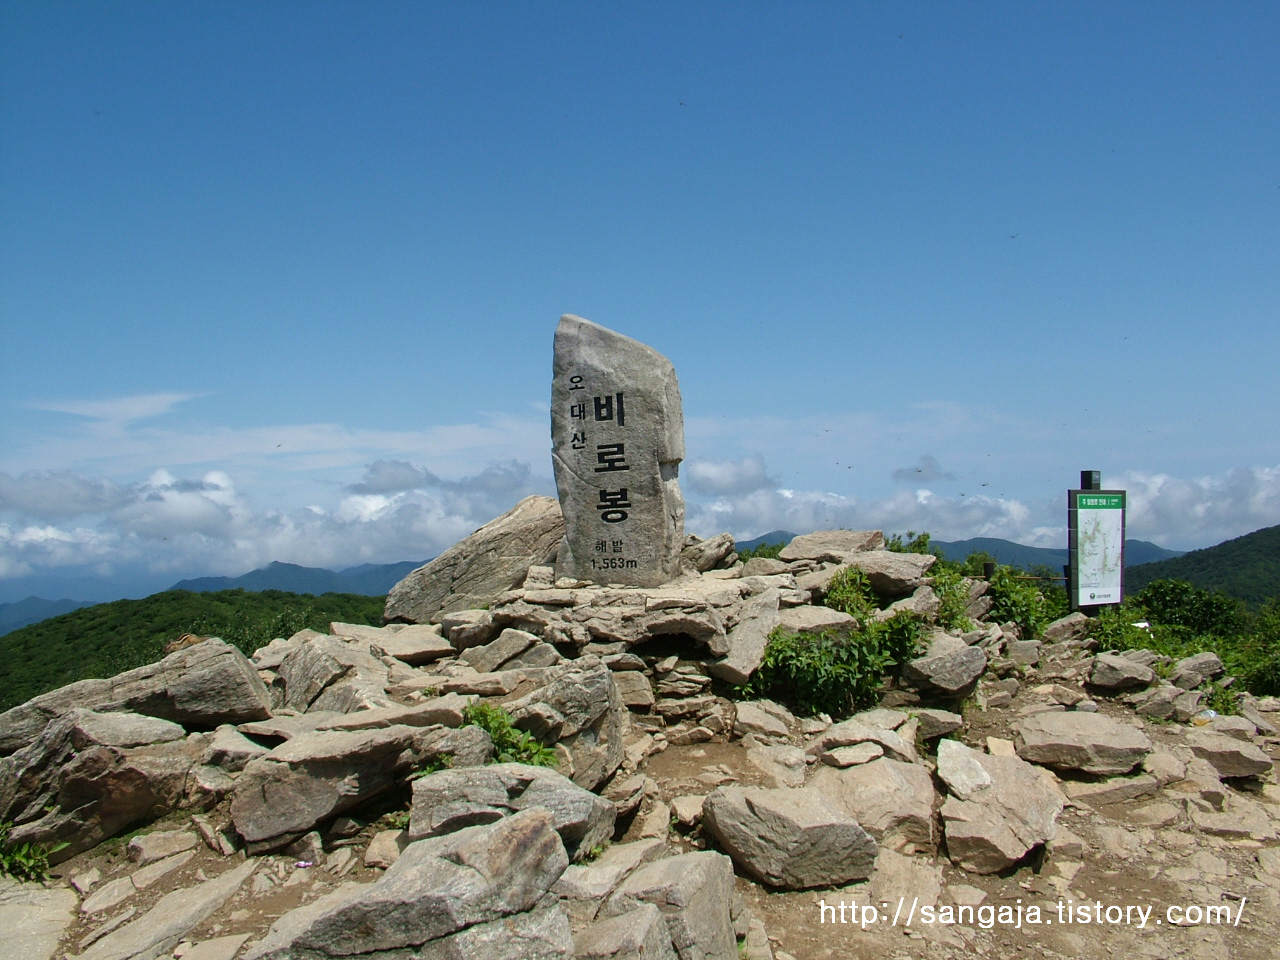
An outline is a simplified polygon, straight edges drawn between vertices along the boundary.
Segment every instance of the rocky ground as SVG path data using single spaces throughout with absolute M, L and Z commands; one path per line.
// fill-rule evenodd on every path
M 1170 665 L 1143 651 L 1118 656 L 1091 649 L 1078 616 L 1027 639 L 1010 626 L 983 622 L 982 585 L 972 585 L 976 630 L 932 633 L 927 649 L 878 707 L 841 722 L 795 717 L 775 703 L 727 700 L 725 677 L 752 670 L 775 623 L 811 626 L 841 619 L 812 603 L 841 566 L 866 563 L 885 599 L 928 613 L 927 563 L 886 554 L 874 539 L 794 546 L 790 559 L 745 568 L 712 540 L 691 545 L 687 578 L 643 592 L 558 582 L 534 563 L 519 590 L 494 593 L 490 607 L 438 616 L 439 623 L 305 632 L 260 650 L 251 663 L 215 639 L 176 652 L 154 667 L 57 691 L 0 717 L 0 817 L 20 824 L 16 836 L 71 843 L 46 885 L 0 883 L 1 954 L 26 958 L 237 960 L 294 957 L 621 957 L 742 958 L 1269 957 L 1280 940 L 1280 789 L 1275 780 L 1280 702 L 1245 699 L 1240 716 L 1207 719 L 1199 703 L 1221 666 L 1203 658 Z M 490 736 L 462 721 L 466 704 L 502 703 L 520 727 L 556 749 L 559 773 L 511 763 L 480 766 L 494 750 Z

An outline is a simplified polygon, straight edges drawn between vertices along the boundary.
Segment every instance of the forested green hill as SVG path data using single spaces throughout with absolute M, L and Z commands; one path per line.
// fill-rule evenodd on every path
M 1157 579 L 1175 579 L 1189 582 L 1203 589 L 1216 590 L 1258 606 L 1273 597 L 1280 597 L 1280 526 L 1272 526 L 1208 548 L 1189 552 L 1179 557 L 1127 568 L 1125 574 L 1125 593 L 1132 595 Z
M 0 710 L 8 709 L 34 696 L 81 679 L 107 677 L 161 658 L 163 645 L 183 633 L 218 635 L 248 653 L 277 636 L 288 636 L 305 626 L 326 631 L 331 620 L 379 625 L 386 598 L 346 594 L 303 595 L 271 590 L 259 592 L 236 590 L 205 593 L 171 590 L 138 600 L 123 600 L 92 606 L 45 620 L 0 637 Z

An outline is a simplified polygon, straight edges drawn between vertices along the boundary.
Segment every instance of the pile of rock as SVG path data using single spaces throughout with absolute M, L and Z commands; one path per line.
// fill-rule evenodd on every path
M 390 596 L 383 628 L 334 623 L 328 635 L 306 630 L 245 656 L 215 637 L 181 649 L 147 668 L 54 691 L 0 715 L 0 820 L 13 821 L 17 841 L 70 844 L 54 858 L 67 859 L 128 828 L 185 809 L 193 828 L 136 838 L 134 868 L 105 884 L 80 876 L 81 912 L 93 922 L 77 951 L 92 960 L 161 955 L 246 888 L 262 894 L 285 882 L 270 864 L 323 864 L 336 883 L 354 869 L 386 871 L 328 889 L 233 946 L 227 958 L 401 957 L 781 957 L 741 894 L 746 879 L 773 891 L 816 889 L 939 873 L 944 863 L 979 878 L 998 875 L 1044 856 L 1079 857 L 1083 842 L 1061 824 L 1064 811 L 1122 803 L 1142 822 L 1268 845 L 1277 840 L 1271 703 L 1245 700 L 1241 715 L 1187 726 L 1222 667 L 1205 655 L 1154 669 L 1154 655 L 1090 650 L 1086 618 L 1073 614 L 1034 638 L 982 619 L 991 609 L 981 581 L 967 583 L 974 630 L 935 630 L 879 706 L 842 721 L 795 717 L 777 703 L 736 701 L 724 696 L 758 669 L 771 630 L 848 629 L 853 619 L 820 604 L 840 569 L 861 568 L 889 610 L 937 611 L 927 557 L 889 553 L 879 533 L 831 532 L 796 538 L 776 560 L 739 561 L 728 536 L 686 542 L 683 577 L 658 587 L 599 585 L 555 575 L 555 511 L 532 498 L 411 576 Z M 557 770 L 494 762 L 494 742 L 463 713 L 480 699 L 503 706 L 519 728 L 556 752 Z M 221 857 L 249 859 L 138 914 L 131 902 L 188 864 L 198 837 Z M 657 754 L 714 742 L 742 751 L 743 768 L 709 767 L 692 783 L 651 776 Z M 971 696 L 989 718 L 1008 714 L 1004 736 L 979 736 L 956 707 Z M 375 830 L 380 812 L 408 798 L 408 822 Z

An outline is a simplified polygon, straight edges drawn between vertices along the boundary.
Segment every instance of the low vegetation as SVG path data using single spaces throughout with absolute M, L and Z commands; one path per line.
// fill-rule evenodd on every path
M 555 749 L 543 744 L 530 734 L 515 727 L 510 715 L 501 707 L 483 702 L 476 702 L 463 709 L 463 724 L 472 724 L 484 729 L 489 735 L 494 745 L 494 761 L 500 763 L 518 763 L 555 768 L 557 764 Z
M 41 882 L 48 878 L 49 855 L 69 846 L 68 842 L 62 842 L 50 847 L 38 844 L 12 842 L 10 838 L 13 824 L 8 822 L 0 822 L 0 876 L 9 876 L 21 882 Z
M 168 591 L 138 600 L 123 600 L 89 607 L 42 621 L 0 637 L 0 710 L 8 709 L 40 694 L 82 679 L 108 677 L 162 658 L 165 643 L 184 633 L 219 636 L 248 654 L 279 636 L 287 636 L 305 627 L 326 631 L 331 621 L 379 625 L 386 598 L 345 594 L 303 595 L 271 590 L 259 592 L 231 590 L 211 593 Z

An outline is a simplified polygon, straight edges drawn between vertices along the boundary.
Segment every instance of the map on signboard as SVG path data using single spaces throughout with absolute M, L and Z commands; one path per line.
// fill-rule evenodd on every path
M 1124 527 L 1124 495 L 1111 493 L 1104 494 L 1080 493 L 1077 502 L 1077 547 L 1078 551 L 1077 588 L 1077 603 L 1084 605 L 1119 603 L 1122 598 L 1122 574 Z

